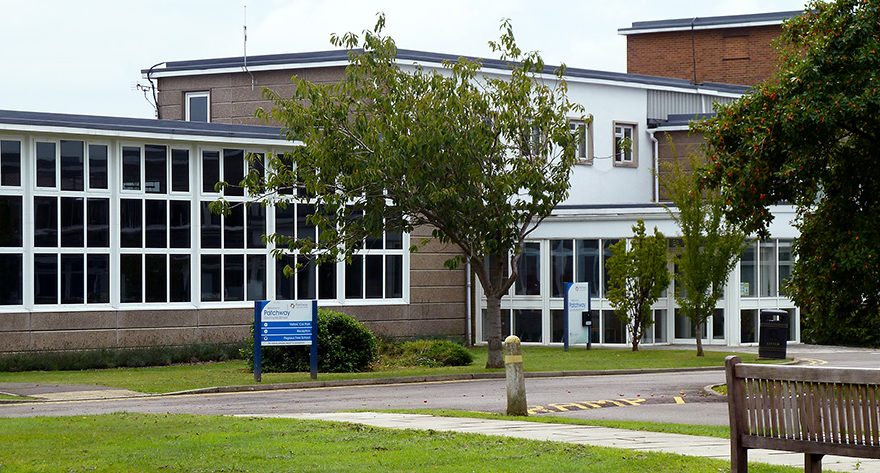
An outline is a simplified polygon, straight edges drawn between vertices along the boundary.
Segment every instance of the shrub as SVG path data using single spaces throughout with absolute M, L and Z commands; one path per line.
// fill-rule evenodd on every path
M 170 346 L 143 348 L 90 350 L 54 352 L 32 352 L 0 355 L 0 371 L 16 372 L 21 371 L 46 371 L 98 369 L 129 367 L 161 366 L 176 363 L 188 363 L 212 361 L 222 361 L 239 358 L 242 344 L 195 344 L 183 346 Z
M 424 366 L 429 367 L 452 366 L 465 366 L 473 363 L 473 355 L 461 345 L 448 340 L 435 339 L 419 340 L 396 343 L 387 342 L 383 343 L 383 365 L 388 367 L 403 366 Z
M 355 372 L 366 371 L 377 356 L 377 338 L 360 322 L 351 316 L 331 310 L 319 308 L 318 315 L 318 372 Z M 261 348 L 263 372 L 304 372 L 310 370 L 310 346 L 271 346 Z M 241 350 L 242 355 L 253 366 L 253 347 L 252 343 Z

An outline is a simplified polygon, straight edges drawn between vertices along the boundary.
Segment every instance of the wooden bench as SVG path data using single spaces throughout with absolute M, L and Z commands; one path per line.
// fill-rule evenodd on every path
M 821 463 L 823 455 L 837 455 L 862 458 L 880 458 L 880 369 L 782 366 L 742 364 L 737 356 L 728 356 L 726 360 L 726 373 L 731 434 L 731 472 L 748 472 L 747 449 L 767 449 L 805 453 L 805 473 L 821 472 Z

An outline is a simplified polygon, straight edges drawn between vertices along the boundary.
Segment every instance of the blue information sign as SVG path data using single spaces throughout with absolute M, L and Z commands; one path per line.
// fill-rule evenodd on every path
M 254 313 L 254 377 L 256 382 L 261 382 L 261 346 L 267 346 L 310 345 L 310 372 L 312 380 L 317 378 L 317 300 L 302 301 L 282 300 L 280 301 L 256 301 Z

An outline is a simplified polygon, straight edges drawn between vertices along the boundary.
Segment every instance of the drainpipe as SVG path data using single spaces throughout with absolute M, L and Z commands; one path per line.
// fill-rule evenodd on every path
M 466 263 L 466 346 L 473 346 L 472 335 L 472 306 L 471 269 L 471 264 L 469 258 Z
M 653 144 L 653 155 L 654 177 L 654 202 L 657 203 L 659 202 L 659 149 L 658 145 L 659 143 L 655 136 L 656 130 L 647 130 L 648 133 Z

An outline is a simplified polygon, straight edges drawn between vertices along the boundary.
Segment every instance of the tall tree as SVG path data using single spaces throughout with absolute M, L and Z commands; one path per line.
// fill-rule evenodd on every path
M 627 240 L 622 240 L 611 247 L 612 256 L 608 260 L 609 279 L 607 296 L 618 317 L 626 322 L 631 337 L 632 351 L 638 351 L 638 347 L 644 333 L 651 329 L 654 323 L 651 306 L 660 296 L 669 283 L 669 277 L 666 238 L 655 226 L 653 236 L 647 236 L 643 220 L 639 220 L 632 228 L 634 233 L 627 251 Z
M 675 207 L 666 209 L 679 227 L 681 234 L 681 245 L 677 246 L 673 256 L 677 269 L 675 276 L 675 298 L 682 314 L 688 318 L 694 326 L 698 356 L 704 356 L 702 344 L 703 326 L 714 312 L 716 303 L 721 297 L 730 272 L 738 261 L 746 245 L 746 234 L 737 226 L 724 217 L 724 198 L 717 190 L 704 188 L 700 183 L 701 170 L 699 157 L 692 154 L 689 158 L 692 172 L 685 170 L 678 161 L 668 167 L 670 171 L 664 178 L 663 183 Z
M 269 201 L 284 200 L 275 195 L 276 190 L 296 184 L 312 197 L 319 211 L 309 220 L 320 228 L 318 240 L 297 240 L 286 234 L 268 237 L 285 250 L 316 254 L 319 262 L 351 257 L 365 238 L 386 231 L 411 231 L 416 227 L 431 226 L 435 239 L 460 246 L 462 254 L 445 262 L 451 269 L 468 260 L 481 284 L 487 300 L 488 367 L 503 368 L 500 300 L 517 278 L 517 266 L 525 239 L 566 196 L 578 138 L 570 132 L 568 117 L 584 120 L 582 107 L 569 101 L 562 69 L 549 71 L 538 53 L 519 50 L 509 21 L 502 21 L 500 40 L 488 44 L 511 69 L 504 75 L 482 74 L 480 62 L 463 58 L 443 65 L 443 71 L 399 67 L 394 40 L 381 34 L 385 19 L 381 15 L 374 29 L 359 36 L 352 33 L 330 38 L 333 45 L 350 49 L 350 62 L 340 83 L 318 84 L 293 77 L 295 91 L 290 99 L 268 90 L 275 108 L 261 115 L 281 123 L 288 138 L 304 144 L 287 155 L 270 157 L 270 170 L 262 177 L 253 172 L 245 184 Z M 555 73 L 554 80 L 546 80 L 547 73 Z
M 821 343 L 880 344 L 880 230 L 880 168 L 877 164 L 880 144 L 880 0 L 838 0 L 834 2 L 813 1 L 802 15 L 785 23 L 779 44 L 781 61 L 777 75 L 745 97 L 720 110 L 717 117 L 700 127 L 706 134 L 710 164 L 709 183 L 722 188 L 729 217 L 764 236 L 773 217 L 767 206 L 783 201 L 797 207 L 796 225 L 801 234 L 793 247 L 797 257 L 789 292 L 802 311 L 805 338 Z

